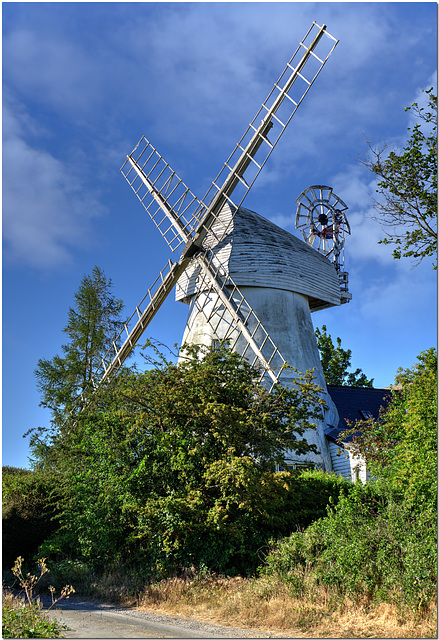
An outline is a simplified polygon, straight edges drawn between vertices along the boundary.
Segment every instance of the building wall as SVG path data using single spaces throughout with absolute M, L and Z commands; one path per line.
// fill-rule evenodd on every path
M 369 478 L 369 477 L 364 460 L 354 457 L 348 448 L 344 448 L 329 440 L 329 449 L 332 461 L 332 467 L 334 472 L 339 475 L 354 482 L 359 479 L 364 484 Z
M 329 448 L 332 461 L 332 467 L 334 472 L 341 475 L 345 478 L 351 478 L 351 470 L 349 456 L 348 452 L 338 445 L 332 442 L 329 442 Z

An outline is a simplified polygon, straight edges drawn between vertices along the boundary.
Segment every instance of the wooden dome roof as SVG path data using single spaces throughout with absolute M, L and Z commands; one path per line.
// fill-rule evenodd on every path
M 230 206 L 226 205 L 220 215 L 220 221 L 214 224 L 211 233 L 206 236 L 204 247 L 212 250 L 224 269 L 238 286 L 280 289 L 305 295 L 308 299 L 311 311 L 341 305 L 338 275 L 332 262 L 306 243 L 253 211 L 240 207 L 232 220 Z M 196 281 L 199 269 L 195 260 L 179 279 L 176 290 L 176 300 L 189 303 L 191 298 L 198 290 Z M 225 237 L 218 244 L 214 233 L 221 224 L 227 224 L 231 219 L 231 224 Z

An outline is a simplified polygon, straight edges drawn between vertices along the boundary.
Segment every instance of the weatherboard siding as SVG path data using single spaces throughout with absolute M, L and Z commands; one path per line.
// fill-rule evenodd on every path
M 222 266 L 225 273 L 229 274 L 238 286 L 250 286 L 284 290 L 302 294 L 309 298 L 311 308 L 324 308 L 340 305 L 340 288 L 337 274 L 333 264 L 325 257 L 301 240 L 255 213 L 241 207 L 233 219 L 228 205 L 221 214 L 221 219 L 213 225 L 211 234 L 207 235 L 203 245 L 207 249 L 212 249 L 215 255 L 215 263 Z M 197 277 L 199 268 L 194 262 L 179 279 L 175 299 L 188 303 L 190 298 L 198 291 Z M 225 238 L 218 242 L 218 237 L 229 223 L 229 228 Z
M 347 479 L 351 479 L 351 466 L 349 453 L 344 449 L 338 445 L 332 442 L 329 442 L 329 450 L 330 452 L 333 470 L 336 474 L 340 474 Z

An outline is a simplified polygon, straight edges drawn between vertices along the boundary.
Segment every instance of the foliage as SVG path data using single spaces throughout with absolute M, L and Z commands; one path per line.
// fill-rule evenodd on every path
M 361 430 L 361 436 L 356 436 L 351 446 L 354 452 L 364 458 L 375 476 L 386 480 L 397 494 L 401 496 L 409 507 L 422 512 L 429 512 L 434 519 L 436 512 L 437 482 L 437 351 L 432 348 L 418 355 L 417 361 L 411 368 L 398 370 L 395 380 L 395 388 L 391 402 L 376 421 L 368 420 L 357 423 L 353 431 Z
M 13 475 L 25 475 L 31 473 L 30 469 L 23 468 L 10 466 L 8 465 L 3 465 L 2 468 L 2 472 L 3 476 L 6 475 L 10 476 Z
M 151 571 L 168 573 L 193 564 L 223 571 L 248 571 L 258 563 L 257 549 L 273 536 L 285 535 L 294 526 L 307 524 L 312 517 L 312 507 L 297 520 L 294 510 L 287 507 L 294 502 L 293 492 L 301 486 L 289 473 L 275 473 L 275 464 L 283 464 L 287 449 L 299 455 L 316 449 L 302 438 L 323 403 L 312 373 L 297 374 L 294 389 L 277 388 L 271 393 L 253 382 L 253 369 L 223 344 L 211 349 L 188 347 L 185 359 L 177 364 L 163 360 L 154 368 L 142 374 L 126 372 L 96 394 L 88 406 L 78 417 L 63 458 L 59 459 L 68 499 L 64 507 L 62 532 L 44 546 L 44 553 L 60 550 L 76 536 L 79 556 L 104 563 L 111 561 L 140 562 L 151 567 Z M 338 493 L 336 483 L 329 493 Z
M 75 405 L 77 399 L 82 393 L 84 398 L 93 387 L 92 377 L 95 370 L 101 363 L 101 359 L 110 347 L 114 336 L 121 325 L 120 316 L 123 306 L 122 301 L 115 298 L 112 293 L 112 283 L 100 268 L 95 266 L 91 275 L 84 275 L 75 296 L 75 306 L 68 311 L 68 322 L 63 331 L 68 337 L 68 343 L 62 346 L 63 355 L 56 355 L 50 360 L 41 358 L 35 371 L 37 386 L 42 398 L 41 405 L 51 410 L 53 426 L 58 427 L 63 424 Z M 33 446 L 37 445 L 39 437 L 34 437 Z
M 411 135 L 402 151 L 388 151 L 386 146 L 381 149 L 370 148 L 372 156 L 361 163 L 379 178 L 377 192 L 383 197 L 373 203 L 377 213 L 376 220 L 386 226 L 390 227 L 390 231 L 380 243 L 396 245 L 393 251 L 393 258 L 411 257 L 421 262 L 423 258 L 436 255 L 437 249 L 437 99 L 432 88 L 426 91 L 428 102 L 427 108 L 419 107 L 418 103 L 414 103 L 405 110 L 411 110 L 420 121 L 411 130 Z
M 36 552 L 39 545 L 57 529 L 57 524 L 54 519 L 58 511 L 57 504 L 59 498 L 58 483 L 55 475 L 51 473 L 33 471 L 11 467 L 2 467 L 2 508 L 3 554 L 3 566 L 9 567 L 18 555 L 30 557 Z
M 355 483 L 348 495 L 342 495 L 336 507 L 329 512 L 328 516 L 315 522 L 304 532 L 297 532 L 275 545 L 266 559 L 265 574 L 282 576 L 286 582 L 293 580 L 297 586 L 304 581 L 306 573 L 311 571 L 313 578 L 316 582 L 337 590 L 339 594 L 351 596 L 358 601 L 367 602 L 384 600 L 407 605 L 417 609 L 427 606 L 436 595 L 436 543 L 435 528 L 432 523 L 415 517 L 404 505 L 389 499 L 372 484 L 366 485 Z
M 302 583 L 306 571 L 311 571 L 316 581 L 360 600 L 385 600 L 421 609 L 426 607 L 436 595 L 437 534 L 437 446 L 437 356 L 434 348 L 420 354 L 417 362 L 412 368 L 398 371 L 396 379 L 400 389 L 394 392 L 393 399 L 377 421 L 372 420 L 356 423 L 352 433 L 362 429 L 363 434 L 351 444 L 355 454 L 364 456 L 375 480 L 364 486 L 359 482 L 352 485 L 350 490 L 342 493 L 339 502 L 331 508 L 327 516 L 313 523 L 303 532 L 295 533 L 275 546 L 267 558 L 265 571 L 270 575 L 283 575 L 284 579 Z
M 331 336 L 327 332 L 326 325 L 323 325 L 321 330 L 316 327 L 315 334 L 320 354 L 320 358 L 326 382 L 328 385 L 345 386 L 365 387 L 372 388 L 373 384 L 373 379 L 367 379 L 366 375 L 358 368 L 353 372 L 348 371 L 350 366 L 352 353 L 350 349 L 346 350 L 341 347 L 341 339 L 336 337 L 337 347 L 334 346 Z
M 313 469 L 303 471 L 288 478 L 289 493 L 284 508 L 293 514 L 291 530 L 301 529 L 305 528 L 318 519 L 326 516 L 329 505 L 337 503 L 340 496 L 345 494 L 350 490 L 351 482 L 340 475 Z
M 2 605 L 2 638 L 59 638 L 64 636 L 62 634 L 63 628 L 57 621 L 52 621 L 43 613 L 39 604 L 35 603 L 29 604 L 19 598 L 14 597 L 12 594 L 4 593 Z
M 17 638 L 59 638 L 64 627 L 56 621 L 53 622 L 46 617 L 42 611 L 41 604 L 36 600 L 35 590 L 39 582 L 49 571 L 47 567 L 45 558 L 38 560 L 39 576 L 30 573 L 24 574 L 22 557 L 18 557 L 15 562 L 12 571 L 24 593 L 24 597 L 15 597 L 8 593 L 4 594 L 2 610 L 2 637 Z M 63 598 L 67 598 L 76 591 L 70 585 L 66 585 L 58 598 L 55 598 L 55 589 L 49 586 L 52 599 L 52 603 L 47 610 L 49 610 Z

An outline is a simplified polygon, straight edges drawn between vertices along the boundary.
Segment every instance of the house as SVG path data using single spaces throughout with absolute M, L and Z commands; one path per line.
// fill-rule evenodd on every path
M 358 420 L 366 419 L 372 417 L 378 419 L 381 406 L 385 407 L 391 397 L 391 391 L 387 389 L 377 389 L 364 387 L 338 386 L 327 385 L 327 390 L 337 408 L 339 416 L 339 424 L 328 426 L 325 430 L 325 436 L 328 441 L 333 471 L 353 481 L 359 479 L 364 483 L 368 478 L 368 472 L 364 460 L 355 457 L 349 449 L 349 443 L 354 436 L 349 436 L 339 444 L 337 440 L 342 432 L 350 428 L 348 422 L 353 423 Z

